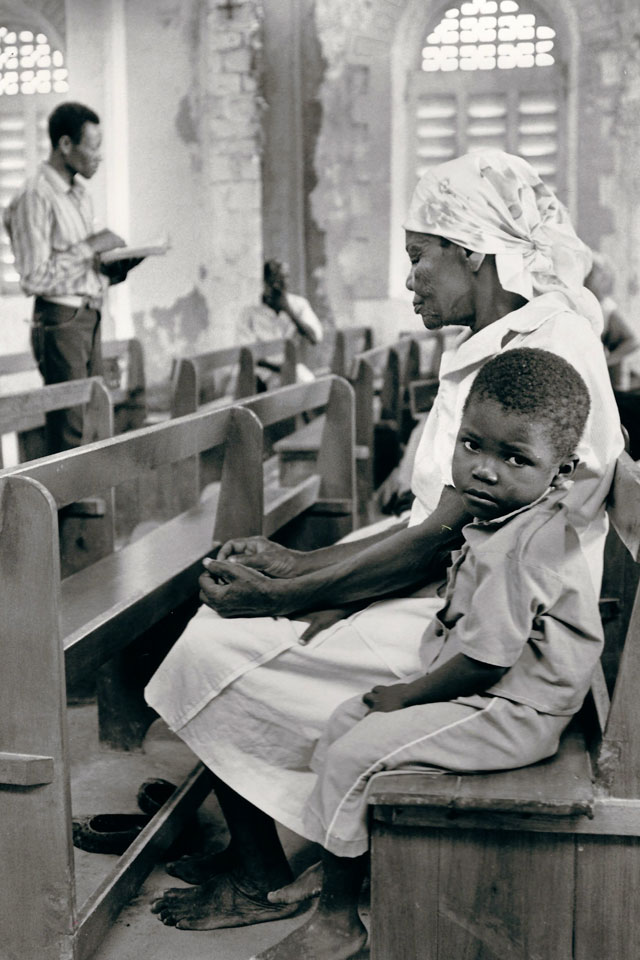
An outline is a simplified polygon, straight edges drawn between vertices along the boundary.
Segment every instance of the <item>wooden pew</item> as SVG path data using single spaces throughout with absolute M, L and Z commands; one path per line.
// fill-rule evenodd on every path
M 271 341 L 233 347 L 180 358 L 176 362 L 172 378 L 170 415 L 174 417 L 193 412 L 204 404 L 213 402 L 219 405 L 258 393 L 258 367 L 261 360 L 280 365 L 280 386 L 296 383 L 296 351 L 294 342 L 289 339 L 277 339 Z M 234 379 L 233 392 L 222 397 L 216 396 L 216 376 L 225 371 Z
M 320 421 L 320 443 L 311 458 L 291 461 L 277 453 L 265 460 L 264 469 L 265 492 L 272 499 L 270 491 L 308 483 L 313 477 L 318 485 L 316 505 L 308 505 L 303 513 L 299 510 L 291 523 L 278 515 L 279 540 L 298 549 L 310 549 L 329 544 L 350 532 L 357 522 L 355 439 L 355 394 L 349 383 L 342 378 L 332 375 L 307 383 L 294 385 L 241 400 L 239 404 L 251 410 L 257 415 L 266 430 L 282 422 L 292 424 L 304 414 L 323 409 Z
M 368 362 L 374 372 L 374 393 L 378 401 L 373 404 L 374 424 L 393 432 L 401 442 L 405 442 L 414 421 L 409 422 L 409 385 L 420 376 L 420 349 L 418 340 L 408 337 L 401 337 L 398 341 L 384 346 L 373 348 L 358 355 L 357 362 Z M 376 487 L 384 476 L 375 482 Z
M 110 396 L 103 383 L 101 378 L 90 378 L 41 387 L 12 394 L 0 395 L 0 436 L 11 433 L 18 434 L 19 445 L 18 450 L 20 460 L 33 459 L 44 454 L 44 446 L 28 457 L 28 439 L 25 435 L 40 427 L 47 413 L 75 406 L 84 405 L 83 444 L 105 438 L 113 434 L 113 421 Z M 0 445 L 0 467 L 3 466 L 2 449 Z
M 114 427 L 116 433 L 143 425 L 146 414 L 144 360 L 141 342 L 137 338 L 104 340 L 102 344 L 105 383 L 110 392 L 114 409 Z M 39 373 L 33 355 L 28 352 L 0 355 L 0 376 L 6 383 L 7 392 L 16 392 L 16 387 L 11 383 L 17 374 L 30 374 L 37 375 L 39 381 L 33 387 L 42 385 Z
M 261 532 L 271 535 L 306 511 L 353 516 L 353 473 L 336 463 L 353 461 L 353 395 L 347 383 L 333 377 L 248 400 L 244 405 L 200 412 L 0 472 L 0 605 L 3 611 L 2 667 L 0 674 L 3 737 L 0 758 L 0 814 L 3 825 L 3 877 L 0 883 L 0 910 L 3 916 L 2 957 L 47 960 L 85 960 L 94 951 L 123 904 L 129 900 L 161 854 L 174 841 L 211 786 L 209 774 L 200 764 L 118 861 L 113 871 L 79 910 L 75 894 L 64 682 L 93 670 L 118 655 L 144 631 L 197 595 L 197 575 L 213 541 Z M 147 473 L 166 463 L 193 465 L 191 485 L 179 484 L 182 513 L 120 550 L 106 549 L 102 559 L 64 580 L 60 575 L 57 514 L 66 504 Z M 327 450 L 319 459 L 317 472 L 287 487 L 262 489 L 262 417 L 265 424 L 326 403 L 327 407 Z M 225 446 L 222 482 L 205 499 L 200 496 L 197 467 L 199 454 L 213 446 Z M 324 519 L 316 517 L 316 526 L 326 526 Z
M 360 353 L 353 359 L 349 377 L 355 392 L 356 414 L 356 455 L 358 482 L 358 498 L 360 522 L 367 523 L 369 501 L 374 490 L 397 463 L 401 454 L 401 445 L 409 430 L 409 424 L 406 420 L 408 385 L 419 372 L 419 348 L 415 341 L 403 338 L 396 343 L 372 348 Z M 312 459 L 316 455 L 322 428 L 322 418 L 310 422 L 274 445 L 274 449 L 282 459 L 288 461 Z
M 0 436 L 9 433 L 18 433 L 18 454 L 21 463 L 44 455 L 45 449 L 43 433 L 40 427 L 46 414 L 73 406 L 84 406 L 82 443 L 89 443 L 109 438 L 113 433 L 113 415 L 110 395 L 101 378 L 90 378 L 39 387 L 33 390 L 11 395 L 0 396 Z M 64 577 L 90 563 L 101 554 L 105 531 L 113 522 L 111 498 L 93 497 L 69 504 L 59 515 L 60 561 Z M 2 467 L 2 449 L 0 445 L 0 467 Z
M 613 527 L 628 550 L 625 564 L 612 569 L 609 543 L 606 558 L 610 579 L 636 599 L 621 610 L 621 632 L 605 627 L 605 675 L 599 670 L 582 713 L 570 726 L 555 757 L 530 767 L 484 775 L 429 774 L 415 769 L 375 775 L 369 787 L 369 801 L 372 814 L 372 960 L 516 957 L 520 960 L 594 960 L 595 956 L 631 960 L 640 956 L 640 926 L 633 892 L 640 886 L 640 590 L 636 589 L 640 551 L 640 465 L 621 455 L 610 495 L 609 514 Z
M 0 354 L 0 376 L 4 377 L 27 372 L 36 372 L 36 367 L 34 358 L 31 353 L 26 352 L 14 354 Z
M 105 382 L 110 391 L 114 408 L 114 431 L 119 433 L 145 425 L 147 416 L 146 387 L 143 350 L 140 341 L 136 338 L 104 340 L 102 344 L 104 363 L 104 376 Z
M 330 372 L 336 375 L 349 378 L 356 355 L 372 348 L 373 344 L 373 338 L 372 329 L 367 326 L 355 326 L 336 329 L 332 354 L 329 367 Z

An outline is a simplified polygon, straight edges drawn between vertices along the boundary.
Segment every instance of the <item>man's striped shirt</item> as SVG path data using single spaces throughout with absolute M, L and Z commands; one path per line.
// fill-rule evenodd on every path
M 52 296 L 79 295 L 91 297 L 100 297 L 108 285 L 109 280 L 96 269 L 96 259 L 90 246 L 85 242 L 87 237 L 94 233 L 92 201 L 84 186 L 76 180 L 70 186 L 48 162 L 41 164 L 36 174 L 13 200 L 5 211 L 3 219 L 12 244 L 16 269 L 21 279 L 21 287 L 27 295 Z

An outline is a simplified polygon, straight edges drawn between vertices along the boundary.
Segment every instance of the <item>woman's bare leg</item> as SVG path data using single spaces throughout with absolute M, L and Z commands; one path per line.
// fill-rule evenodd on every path
M 193 889 L 173 888 L 166 891 L 152 906 L 153 912 L 158 914 L 163 923 L 183 929 L 210 929 L 243 925 L 273 920 L 296 913 L 299 904 L 271 904 L 267 899 L 268 892 L 288 884 L 293 877 L 280 842 L 273 820 L 216 778 L 215 790 L 231 836 L 230 851 L 233 867 L 215 876 Z

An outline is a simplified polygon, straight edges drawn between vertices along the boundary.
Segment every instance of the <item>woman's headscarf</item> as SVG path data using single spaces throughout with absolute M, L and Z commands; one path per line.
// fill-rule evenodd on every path
M 519 294 L 529 301 L 540 294 L 554 290 L 562 292 L 575 310 L 588 318 L 599 335 L 602 325 L 602 314 L 596 299 L 582 284 L 591 267 L 591 251 L 576 235 L 565 208 L 526 160 L 501 151 L 488 149 L 464 155 L 429 169 L 416 186 L 404 226 L 407 230 L 441 236 L 472 251 L 495 255 L 498 277 L 504 290 Z

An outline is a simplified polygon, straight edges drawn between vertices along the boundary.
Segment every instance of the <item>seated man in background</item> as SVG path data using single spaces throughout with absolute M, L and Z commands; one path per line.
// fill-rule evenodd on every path
M 604 325 L 601 337 L 605 350 L 607 364 L 614 389 L 623 390 L 629 389 L 629 365 L 627 361 L 632 361 L 636 367 L 640 356 L 640 339 L 629 322 L 624 316 L 613 297 L 615 282 L 614 270 L 609 258 L 593 250 L 593 262 L 591 270 L 585 279 L 585 286 L 597 297 L 603 312 Z
M 302 348 L 306 344 L 316 345 L 323 340 L 323 326 L 305 297 L 290 292 L 287 288 L 289 276 L 288 265 L 276 259 L 265 261 L 263 273 L 264 286 L 261 304 L 244 308 L 237 329 L 238 341 L 242 343 L 252 343 L 293 337 L 297 347 Z M 296 379 L 302 382 L 313 378 L 313 374 L 304 363 L 297 363 Z M 279 373 L 278 366 L 262 360 L 259 365 L 265 368 L 264 387 L 271 386 L 269 373 Z

